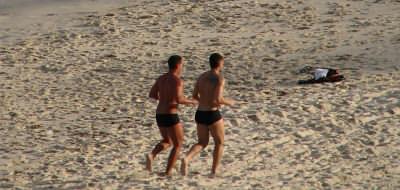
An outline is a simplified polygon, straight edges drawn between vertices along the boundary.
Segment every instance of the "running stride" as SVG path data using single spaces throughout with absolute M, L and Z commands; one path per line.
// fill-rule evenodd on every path
M 220 113 L 219 109 L 222 105 L 226 105 L 230 106 L 234 104 L 234 101 L 223 97 L 223 90 L 225 81 L 221 73 L 224 65 L 224 60 L 223 56 L 217 53 L 213 53 L 209 58 L 211 70 L 204 73 L 197 80 L 193 93 L 193 98 L 199 101 L 199 105 L 195 117 L 197 127 L 198 143 L 193 146 L 188 153 L 185 158 L 182 159 L 181 171 L 182 175 L 187 175 L 188 171 L 189 163 L 195 155 L 196 155 L 208 145 L 210 133 L 213 138 L 215 143 L 215 147 L 213 155 L 213 163 L 211 172 L 211 176 L 215 176 L 223 153 L 224 133 L 224 122 Z

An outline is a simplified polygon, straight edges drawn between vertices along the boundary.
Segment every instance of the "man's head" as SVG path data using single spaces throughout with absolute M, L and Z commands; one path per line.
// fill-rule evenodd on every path
M 224 58 L 221 54 L 217 53 L 213 53 L 213 55 L 212 53 L 209 59 L 211 69 L 222 69 L 222 68 L 224 64 Z
M 168 60 L 168 66 L 170 71 L 179 71 L 179 73 L 182 69 L 183 58 L 180 56 L 178 55 L 175 55 L 171 56 Z

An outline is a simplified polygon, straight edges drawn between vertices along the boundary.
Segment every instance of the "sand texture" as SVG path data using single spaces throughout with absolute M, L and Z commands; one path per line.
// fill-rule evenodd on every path
M 135 1 L 132 5 L 106 11 L 83 13 L 65 18 L 69 24 L 47 32 L 33 32 L 11 44 L 0 44 L 0 189 L 400 189 L 400 0 L 318 0 L 300 1 L 282 0 L 237 1 L 197 0 L 193 1 Z M 226 95 L 241 102 L 234 107 L 221 109 L 226 121 L 226 142 L 220 177 L 208 179 L 213 143 L 192 162 L 189 176 L 182 177 L 176 173 L 170 180 L 144 171 L 144 154 L 149 152 L 160 138 L 155 122 L 155 103 L 147 98 L 149 89 L 159 74 L 166 71 L 166 58 L 175 53 L 185 56 L 185 93 L 189 95 L 199 74 L 208 69 L 207 60 L 211 52 L 220 52 L 226 56 L 225 77 L 227 81 Z M 298 86 L 295 81 L 309 77 L 297 72 L 306 65 L 338 68 L 346 77 L 345 81 L 333 84 Z M 195 108 L 181 107 L 181 118 L 185 125 L 185 152 L 197 141 L 194 120 Z M 154 171 L 165 171 L 167 153 L 155 159 Z M 14 32 L 10 27 L 3 35 Z

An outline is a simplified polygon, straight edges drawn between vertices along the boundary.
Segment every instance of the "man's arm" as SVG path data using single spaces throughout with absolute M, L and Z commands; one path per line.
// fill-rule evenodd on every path
M 179 79 L 177 81 L 177 88 L 176 86 L 177 92 L 176 91 L 177 95 L 177 103 L 180 104 L 194 105 L 197 104 L 197 101 L 188 99 L 184 96 L 183 85 L 183 81 Z
M 158 91 L 159 93 L 158 84 L 158 79 L 152 87 L 149 94 L 149 97 L 155 99 L 155 100 L 159 100 L 159 95 Z
M 198 101 L 200 100 L 199 93 L 198 81 L 197 80 L 193 91 L 193 93 L 192 98 Z
M 218 105 L 222 105 L 233 106 L 234 102 L 233 100 L 229 99 L 223 97 L 223 93 L 225 82 L 226 81 L 222 78 L 220 78 L 218 82 L 216 93 L 215 96 L 216 94 L 216 100 Z

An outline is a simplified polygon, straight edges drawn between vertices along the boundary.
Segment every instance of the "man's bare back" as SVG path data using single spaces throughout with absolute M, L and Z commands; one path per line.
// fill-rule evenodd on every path
M 197 87 L 199 98 L 198 96 L 199 104 L 198 110 L 206 111 L 217 110 L 220 106 L 218 103 L 218 96 L 217 91 L 221 86 L 223 83 L 223 77 L 211 71 L 210 71 L 203 73 L 199 78 L 196 85 Z
M 177 113 L 178 109 L 178 98 L 177 89 L 182 83 L 181 79 L 174 75 L 169 73 L 167 73 L 161 76 L 160 76 L 156 82 L 157 87 L 155 88 L 158 88 L 158 100 L 159 100 L 157 108 L 156 113 L 160 114 Z
M 225 99 L 223 96 L 223 89 L 225 84 L 225 80 L 221 74 L 213 71 L 207 71 L 201 75 L 197 81 L 193 95 L 195 99 L 199 100 L 199 105 L 198 110 L 205 111 L 210 111 L 217 110 L 223 105 L 229 105 L 234 104 L 232 100 Z

